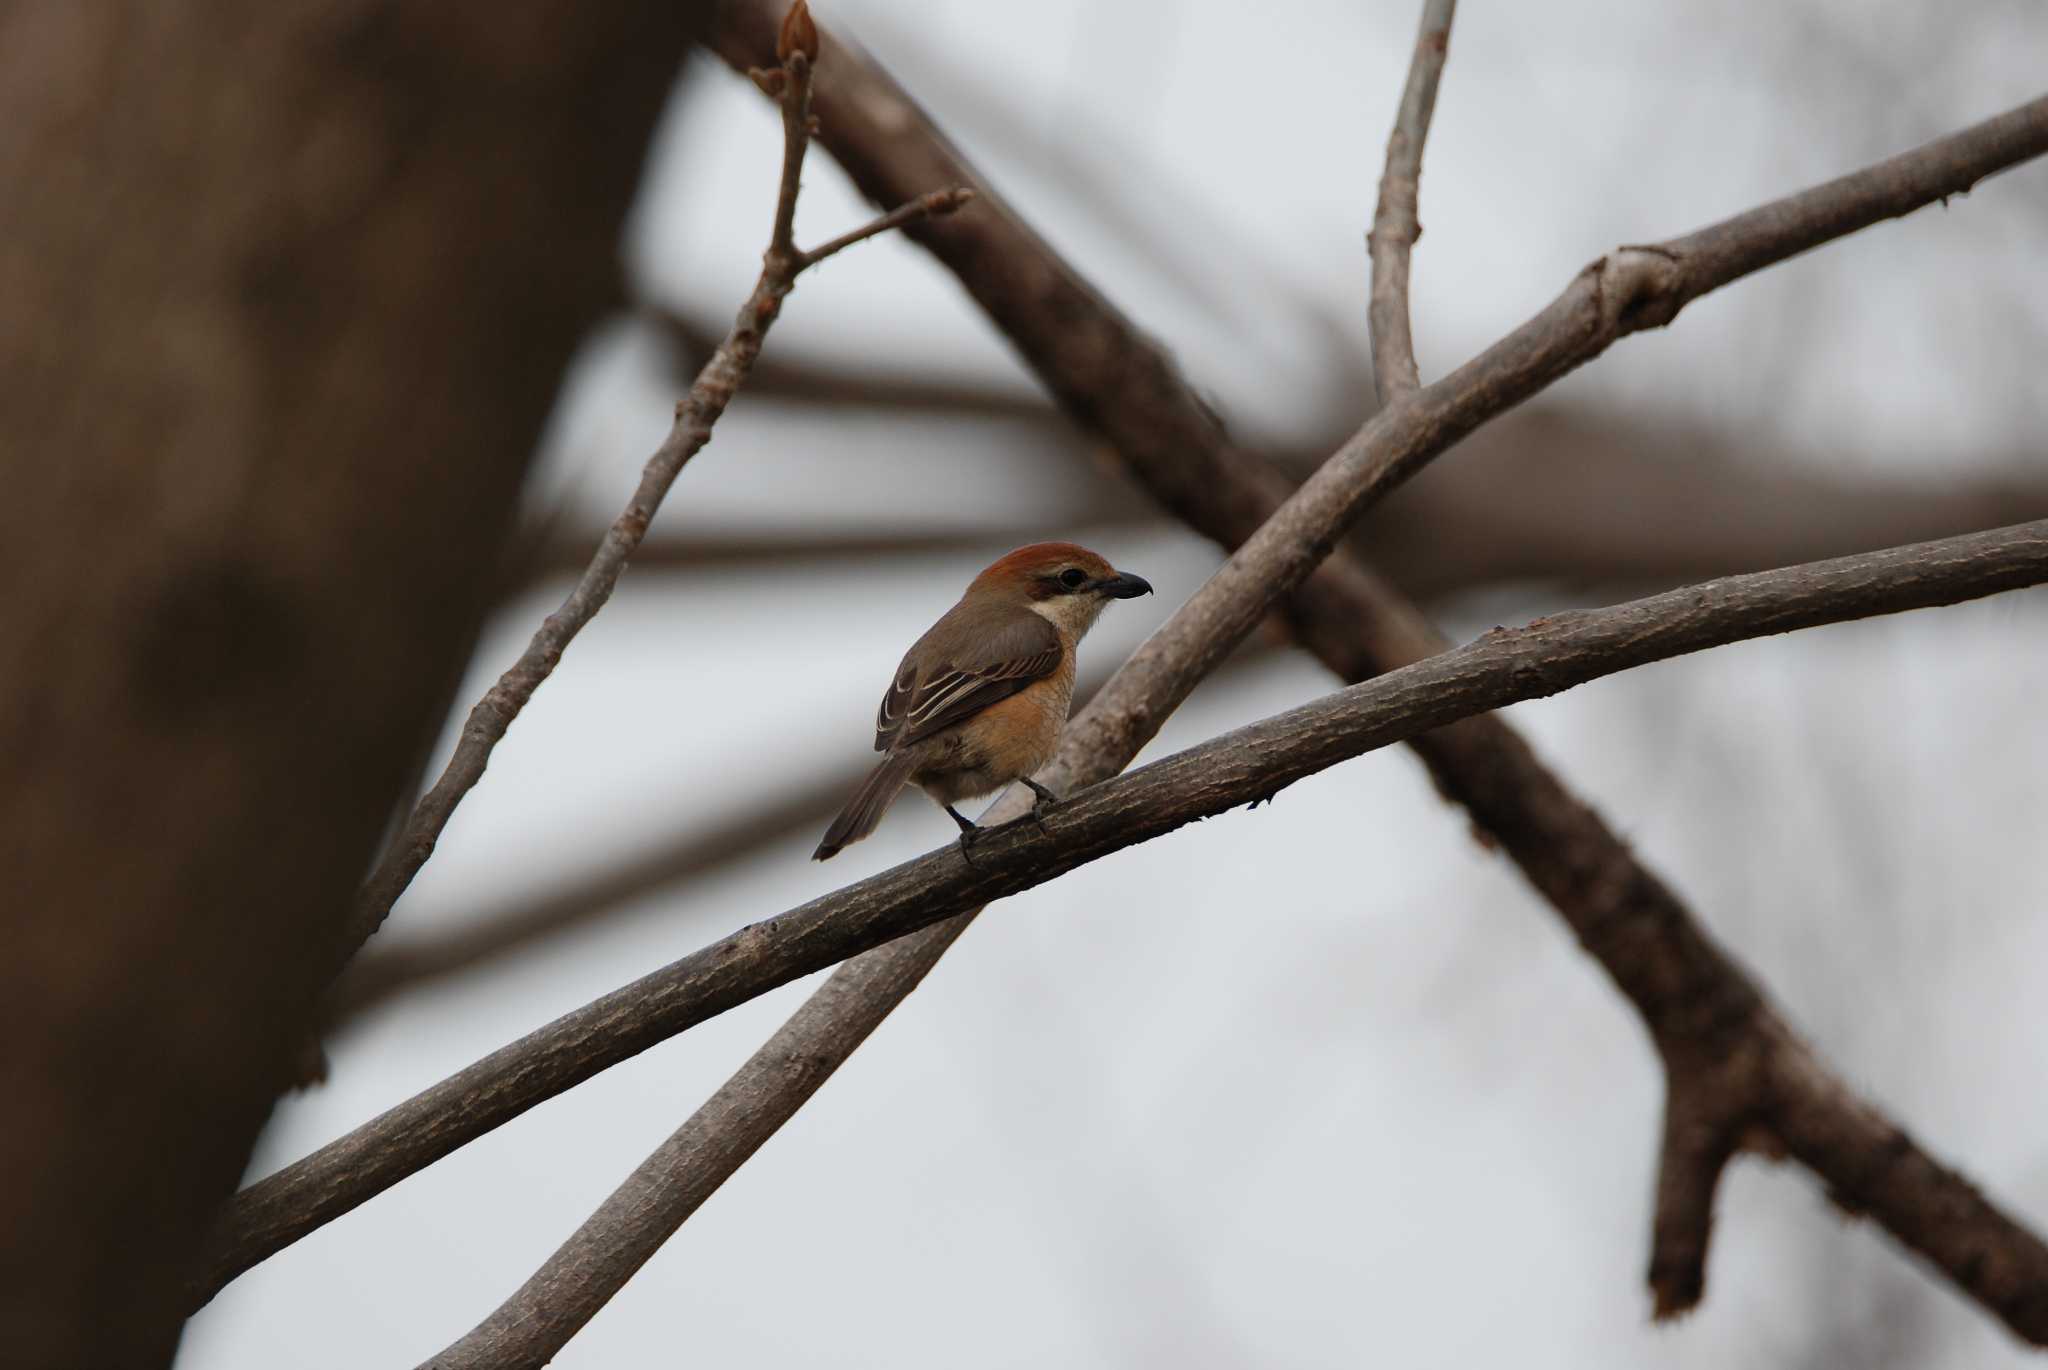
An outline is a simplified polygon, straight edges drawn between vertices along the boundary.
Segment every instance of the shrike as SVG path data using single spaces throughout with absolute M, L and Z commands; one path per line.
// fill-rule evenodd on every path
M 1021 779 L 1043 803 L 1057 798 L 1031 776 L 1052 757 L 1072 701 L 1077 645 L 1111 599 L 1128 599 L 1153 591 L 1140 576 L 1119 573 L 1098 555 L 1070 542 L 1045 542 L 1022 547 L 1002 557 L 977 576 L 960 599 L 906 653 L 878 711 L 875 750 L 886 753 L 826 831 L 813 856 L 824 861 L 872 832 L 905 782 L 916 784 L 941 805 L 960 827 L 964 845 L 982 830 L 953 806 Z

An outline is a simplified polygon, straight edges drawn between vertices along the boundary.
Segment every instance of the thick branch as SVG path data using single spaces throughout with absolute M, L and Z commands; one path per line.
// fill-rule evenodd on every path
M 1194 821 L 1275 794 L 1289 784 L 1337 762 L 1479 712 L 1559 692 L 1604 674 L 1747 638 L 1981 596 L 2048 580 L 2048 521 L 1690 587 L 1607 609 L 1558 615 L 1515 630 L 1495 630 L 1467 646 L 1365 682 L 1090 788 L 1045 812 L 1041 823 L 1009 823 L 977 844 L 972 866 L 951 846 L 744 929 L 532 1032 L 242 1193 L 229 1207 L 203 1291 L 207 1294 L 259 1259 L 538 1103 L 704 1019 L 801 976 Z
M 472 708 L 453 755 L 359 894 L 345 937 L 349 953 L 369 940 L 430 856 L 456 807 L 483 776 L 492 751 L 581 630 L 607 602 L 666 495 L 688 461 L 709 442 L 714 427 L 744 381 L 799 273 L 851 243 L 930 215 L 948 213 L 966 203 L 971 192 L 953 189 L 920 195 L 859 230 L 810 253 L 798 252 L 790 238 L 802 164 L 811 133 L 811 72 L 803 52 L 795 52 L 785 67 L 761 74 L 761 84 L 780 106 L 784 133 L 782 173 L 770 247 L 754 287 L 731 328 L 679 404 L 670 433 L 646 463 L 633 496 L 609 529 L 569 597 L 542 623 L 519 658 Z
M 1419 386 L 1409 307 L 1410 256 L 1421 231 L 1418 218 L 1420 169 L 1455 10 L 1455 0 L 1427 0 L 1395 126 L 1390 135 L 1373 226 L 1368 236 L 1372 275 L 1369 317 L 1375 378 L 1382 405 Z

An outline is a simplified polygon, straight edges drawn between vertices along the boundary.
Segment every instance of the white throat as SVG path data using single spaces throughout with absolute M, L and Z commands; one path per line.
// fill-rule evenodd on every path
M 1077 643 L 1094 624 L 1107 604 L 1106 598 L 1097 594 L 1061 595 L 1029 603 L 1030 610 L 1051 622 L 1069 643 Z

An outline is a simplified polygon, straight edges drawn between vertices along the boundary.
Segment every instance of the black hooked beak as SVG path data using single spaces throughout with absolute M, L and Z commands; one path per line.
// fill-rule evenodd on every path
M 1120 573 L 1113 576 L 1096 581 L 1093 588 L 1100 592 L 1117 599 L 1128 599 L 1153 593 L 1153 588 L 1147 580 L 1134 574 Z

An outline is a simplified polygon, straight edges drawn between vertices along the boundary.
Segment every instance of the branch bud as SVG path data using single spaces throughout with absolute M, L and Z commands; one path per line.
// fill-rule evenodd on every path
M 778 60 L 786 64 L 794 53 L 800 53 L 810 62 L 815 62 L 819 54 L 820 40 L 818 30 L 809 10 L 807 0 L 794 0 L 780 26 L 777 39 L 776 52 Z

